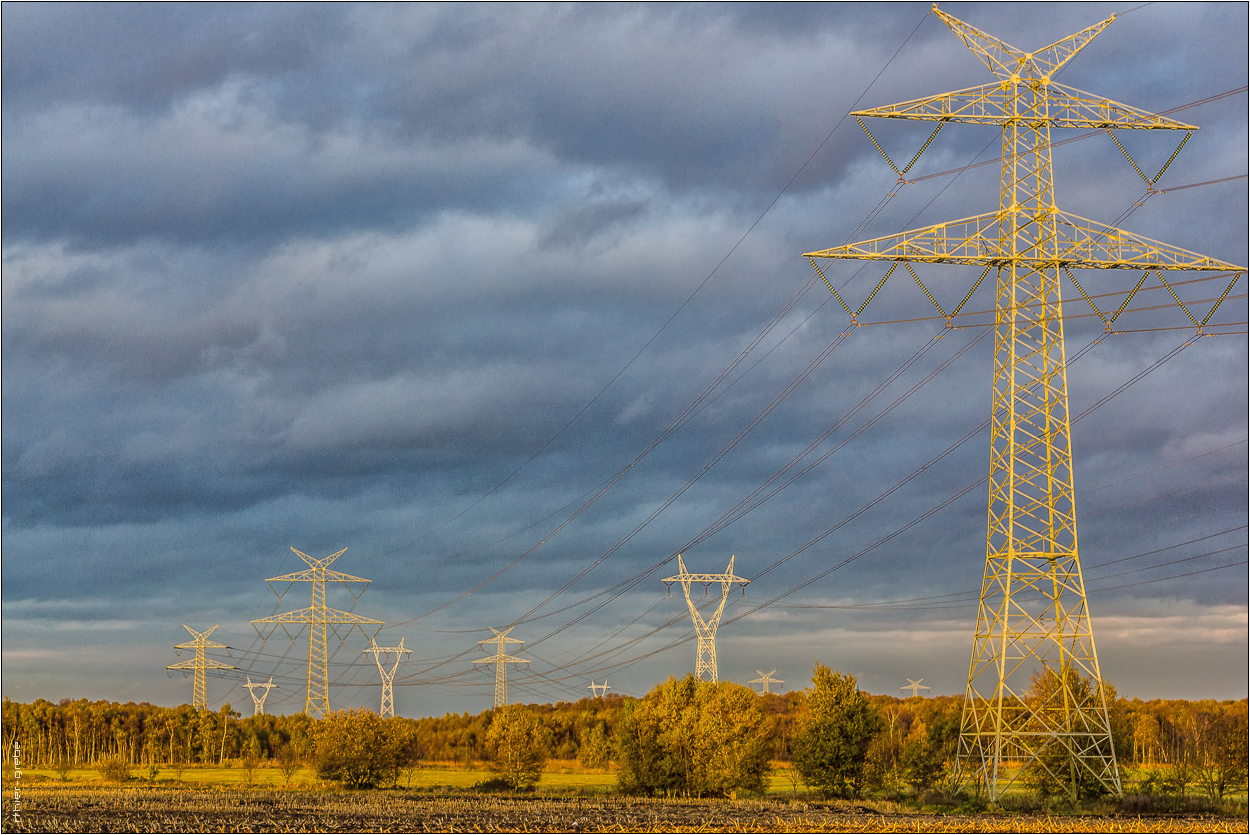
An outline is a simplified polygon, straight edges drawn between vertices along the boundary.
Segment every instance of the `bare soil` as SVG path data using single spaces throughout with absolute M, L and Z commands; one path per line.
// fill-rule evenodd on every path
M 2 829 L 6 832 L 661 832 L 1248 832 L 1246 819 L 1203 817 L 1179 818 L 1001 815 L 940 815 L 882 811 L 854 803 L 775 800 L 666 800 L 612 797 L 520 797 L 462 794 L 436 794 L 395 791 L 365 792 L 140 788 L 78 788 L 41 785 L 22 787 L 20 820 L 14 821 L 11 794 L 4 796 Z

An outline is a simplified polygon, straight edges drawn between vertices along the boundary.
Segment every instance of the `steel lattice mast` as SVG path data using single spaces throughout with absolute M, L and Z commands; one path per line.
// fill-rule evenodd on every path
M 718 680 L 718 672 L 715 642 L 716 631 L 730 590 L 735 582 L 744 589 L 751 581 L 733 574 L 735 557 L 731 556 L 726 572 L 721 574 L 692 574 L 687 571 L 682 555 L 678 554 L 679 574 L 661 580 L 670 588 L 673 582 L 681 584 L 698 638 L 696 659 L 695 678 L 701 680 L 705 678 L 715 684 Z M 711 618 L 704 619 L 690 597 L 690 583 L 702 583 L 706 589 L 709 584 L 720 584 L 722 588 L 722 597 Z
M 775 669 L 767 673 L 757 670 L 757 674 L 761 677 L 749 681 L 750 684 L 761 684 L 761 695 L 766 694 L 770 694 L 770 684 L 775 683 L 784 683 L 783 680 L 772 678 L 772 675 L 777 671 Z
M 521 640 L 508 637 L 509 632 L 516 627 L 509 627 L 501 631 L 490 627 L 496 637 L 477 642 L 480 644 L 496 644 L 496 650 L 495 655 L 473 661 L 474 664 L 485 663 L 492 663 L 496 665 L 494 700 L 494 707 L 498 708 L 507 704 L 507 663 L 531 663 L 527 660 L 508 655 L 505 650 L 505 644 L 524 644 Z
M 364 633 L 364 626 L 377 626 L 374 635 L 384 622 L 328 607 L 326 603 L 325 583 L 340 582 L 350 591 L 349 583 L 360 583 L 366 586 L 372 581 L 328 569 L 329 565 L 345 552 L 345 548 L 323 559 L 315 559 L 292 547 L 292 551 L 311 567 L 302 571 L 267 579 L 266 583 L 284 582 L 309 582 L 312 587 L 310 607 L 252 621 L 263 640 L 267 640 L 276 628 L 281 627 L 292 640 L 299 635 L 299 629 L 292 635 L 287 629 L 287 625 L 309 625 L 308 678 L 304 713 L 322 719 L 329 711 L 329 689 L 327 633 L 336 625 L 348 625 L 347 635 L 355 628 Z M 270 627 L 267 633 L 262 633 L 258 624 L 264 624 Z M 352 596 L 358 599 L 359 592 Z
M 371 646 L 361 652 L 374 655 L 382 680 L 383 686 L 379 715 L 383 718 L 394 717 L 393 696 L 393 681 L 398 667 L 405 654 L 413 652 L 403 646 L 403 637 L 400 642 L 398 647 L 378 647 L 375 640 L 371 641 Z M 382 656 L 395 652 L 396 658 L 389 672 L 383 667 Z
M 206 669 L 236 669 L 231 665 L 226 665 L 206 657 L 206 648 L 228 648 L 223 644 L 208 641 L 208 636 L 220 626 L 218 624 L 203 632 L 194 630 L 184 624 L 183 627 L 194 637 L 193 641 L 176 645 L 176 649 L 192 649 L 196 652 L 194 659 L 165 667 L 169 670 L 192 670 L 194 675 L 192 708 L 207 708 L 206 689 Z
M 272 675 L 267 682 L 261 683 L 251 683 L 249 675 L 247 682 L 244 686 L 249 692 L 254 704 L 254 715 L 259 715 L 264 714 L 264 704 L 271 689 L 278 688 L 278 685 L 272 684 Z M 257 696 L 255 690 L 260 690 L 261 694 Z
M 911 690 L 911 697 L 914 698 L 918 697 L 920 689 L 927 690 L 932 689 L 928 686 L 923 684 L 923 678 L 916 680 L 912 680 L 908 677 L 909 684 L 901 687 L 900 690 Z
M 1168 270 L 1246 271 L 1242 268 L 1061 211 L 1054 202 L 1050 128 L 1117 129 L 1196 130 L 1191 126 L 1054 82 L 1054 75 L 1115 18 L 1111 18 L 1033 53 L 1026 53 L 933 7 L 935 13 L 998 78 L 995 83 L 859 112 L 852 115 L 999 126 L 1003 132 L 999 208 L 996 212 L 806 254 L 809 259 L 881 260 L 904 265 L 948 322 L 964 303 L 949 314 L 938 305 L 908 262 L 974 265 L 997 271 L 989 501 L 985 568 L 963 715 L 959 754 L 961 772 L 985 784 L 993 800 L 1010 784 L 1003 765 L 1040 766 L 1075 793 L 1078 780 L 1092 779 L 1118 795 L 1121 789 L 1078 553 L 1059 272 L 1077 268 L 1139 270 L 1160 277 Z M 854 322 L 867 302 L 854 312 L 829 285 Z M 1210 315 L 1200 323 L 1186 310 L 1200 334 Z

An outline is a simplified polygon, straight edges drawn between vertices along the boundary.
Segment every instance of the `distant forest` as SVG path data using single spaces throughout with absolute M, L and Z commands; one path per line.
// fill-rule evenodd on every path
M 118 758 L 131 765 L 218 764 L 250 757 L 263 761 L 293 754 L 305 761 L 313 755 L 313 719 L 303 714 L 242 716 L 228 704 L 216 710 L 68 699 L 19 703 L 3 699 L 2 727 L 5 751 L 11 751 L 16 740 L 22 745 L 22 763 L 28 768 L 87 766 Z M 1122 765 L 1142 768 L 1186 764 L 1214 746 L 1247 750 L 1247 701 L 1112 699 L 1110 710 L 1117 756 Z M 550 756 L 602 767 L 613 758 L 617 727 L 628 706 L 639 700 L 611 693 L 603 698 L 528 706 L 550 733 Z M 485 737 L 498 711 L 487 710 L 477 714 L 453 713 L 439 717 L 387 719 L 395 732 L 407 740 L 406 757 L 410 766 L 425 762 L 478 763 L 490 757 Z M 942 733 L 947 751 L 957 733 L 963 698 L 950 696 L 900 698 L 887 695 L 866 696 L 883 720 L 883 729 L 869 755 L 881 761 L 898 756 L 907 740 Z M 790 761 L 790 741 L 804 706 L 804 690 L 782 694 L 757 695 L 765 718 L 772 760 Z

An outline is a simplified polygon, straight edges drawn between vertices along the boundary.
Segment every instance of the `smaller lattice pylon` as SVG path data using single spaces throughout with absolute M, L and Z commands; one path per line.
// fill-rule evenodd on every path
M 531 663 L 527 660 L 508 655 L 505 651 L 505 645 L 510 643 L 521 644 L 525 642 L 518 639 L 506 637 L 515 626 L 500 630 L 490 627 L 496 637 L 477 642 L 480 644 L 496 644 L 496 653 L 492 656 L 474 660 L 473 664 L 490 663 L 496 664 L 494 707 L 498 708 L 507 704 L 507 663 Z
M 607 680 L 602 684 L 597 684 L 592 680 L 588 687 L 592 692 L 593 697 L 598 698 L 603 698 L 607 694 L 609 687 Z
M 183 627 L 194 637 L 193 641 L 175 645 L 175 649 L 194 649 L 196 658 L 178 664 L 165 666 L 167 670 L 192 670 L 194 674 L 193 699 L 192 704 L 193 708 L 207 708 L 206 689 L 206 669 L 235 669 L 234 665 L 226 665 L 206 657 L 206 648 L 228 648 L 226 645 L 209 641 L 207 637 L 220 626 L 218 624 L 203 632 L 194 630 L 184 624 Z
M 770 694 L 770 684 L 775 683 L 780 684 L 785 682 L 783 680 L 772 678 L 772 675 L 777 671 L 775 669 L 767 673 L 757 670 L 757 674 L 761 677 L 748 682 L 751 684 L 758 684 L 762 685 L 760 694 Z
M 278 685 L 272 684 L 272 675 L 267 682 L 261 683 L 253 683 L 248 676 L 247 682 L 244 686 L 249 692 L 254 704 L 254 715 L 259 715 L 264 714 L 264 704 L 270 689 L 278 688 Z M 262 690 L 261 694 L 257 697 L 256 690 Z
M 403 646 L 403 638 L 401 638 L 398 647 L 378 647 L 375 640 L 371 640 L 371 647 L 367 648 L 362 652 L 373 654 L 382 679 L 383 688 L 381 700 L 380 714 L 381 718 L 394 717 L 392 684 L 398 667 L 404 655 L 413 652 Z M 383 664 L 382 657 L 394 652 L 396 656 L 394 663 L 388 673 Z
M 900 687 L 901 690 L 911 690 L 911 695 L 913 698 L 919 696 L 919 690 L 927 690 L 932 689 L 928 686 L 922 684 L 923 678 L 915 680 L 907 679 L 910 684 Z
M 733 574 L 735 557 L 731 556 L 726 572 L 721 574 L 692 574 L 687 571 L 682 556 L 678 553 L 679 574 L 661 580 L 671 590 L 671 584 L 675 582 L 681 584 L 698 638 L 695 678 L 699 680 L 706 678 L 715 684 L 718 680 L 717 663 L 715 645 L 715 635 L 730 590 L 735 583 L 741 586 L 745 595 L 745 587 L 751 581 Z M 690 596 L 690 586 L 693 582 L 702 584 L 706 591 L 709 585 L 720 584 L 722 588 L 721 601 L 710 618 L 703 618 Z

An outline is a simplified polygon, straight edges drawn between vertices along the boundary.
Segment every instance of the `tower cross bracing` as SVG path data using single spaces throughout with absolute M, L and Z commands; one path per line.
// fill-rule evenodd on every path
M 878 260 L 904 265 L 949 323 L 952 316 L 941 308 L 913 270 L 910 263 L 974 265 L 997 271 L 989 497 L 985 564 L 958 749 L 961 774 L 985 785 L 994 800 L 1028 767 L 1041 768 L 1075 794 L 1079 783 L 1091 780 L 1117 795 L 1121 787 L 1078 553 L 1060 272 L 1078 268 L 1151 271 L 1196 270 L 1244 273 L 1246 269 L 1059 210 L 1055 202 L 1050 136 L 1052 128 L 1119 130 L 1197 130 L 1192 126 L 1055 82 L 1055 74 L 1114 20 L 1114 16 L 1030 54 L 934 8 L 934 12 L 997 78 L 991 84 L 856 112 L 854 116 L 995 125 L 1003 131 L 998 211 L 806 254 L 821 275 L 816 259 Z M 828 285 L 853 321 L 868 302 L 855 311 Z M 1204 325 L 1190 315 L 1200 335 Z
M 383 718 L 394 717 L 393 694 L 393 681 L 398 667 L 405 654 L 411 654 L 411 650 L 403 647 L 403 638 L 401 638 L 399 645 L 395 647 L 378 647 L 375 640 L 371 640 L 371 646 L 361 652 L 372 654 L 378 667 L 383 686 L 379 715 Z M 395 653 L 395 660 L 388 672 L 383 663 L 383 657 Z
M 514 626 L 501 631 L 491 627 L 491 631 L 495 634 L 494 638 L 478 641 L 479 645 L 486 644 L 496 644 L 496 653 L 492 656 L 473 660 L 474 664 L 494 663 L 496 667 L 494 697 L 494 707 L 498 708 L 507 704 L 507 664 L 511 663 L 522 664 L 529 664 L 528 660 L 511 656 L 506 653 L 505 648 L 507 644 L 524 644 L 523 640 L 507 637 Z
M 718 682 L 718 670 L 715 643 L 716 632 L 731 588 L 735 583 L 744 589 L 751 581 L 737 576 L 733 573 L 735 557 L 731 556 L 726 572 L 719 574 L 692 574 L 687 571 L 683 558 L 678 554 L 679 574 L 661 580 L 670 588 L 672 583 L 679 583 L 682 587 L 698 639 L 696 656 L 695 679 Z M 721 584 L 721 599 L 710 618 L 704 618 L 690 596 L 691 583 L 703 584 L 706 590 L 708 585 Z
M 208 637 L 218 628 L 219 623 L 201 633 L 184 624 L 183 626 L 193 637 L 192 641 L 176 645 L 176 649 L 192 649 L 195 653 L 194 659 L 167 666 L 166 670 L 192 670 L 194 678 L 192 708 L 207 708 L 206 689 L 206 669 L 236 669 L 231 665 L 227 665 L 206 657 L 206 650 L 210 648 L 228 648 L 223 644 L 209 641 Z
M 348 625 L 347 633 L 339 638 L 341 642 L 353 629 L 359 629 L 364 635 L 366 626 L 376 626 L 375 635 L 384 622 L 326 606 L 326 582 L 341 582 L 350 591 L 349 583 L 370 584 L 369 580 L 328 569 L 329 565 L 345 552 L 347 548 L 321 559 L 315 559 L 292 547 L 292 551 L 308 565 L 308 569 L 268 579 L 271 589 L 273 583 L 286 583 L 307 582 L 311 585 L 311 605 L 306 608 L 251 621 L 264 641 L 279 627 L 293 640 L 306 624 L 309 628 L 309 643 L 306 698 L 304 712 L 315 718 L 323 718 L 330 712 L 327 634 L 337 625 Z M 291 625 L 299 625 L 294 635 L 287 629 Z M 259 624 L 270 626 L 267 632 L 262 632 Z M 362 590 L 352 595 L 357 599 Z

